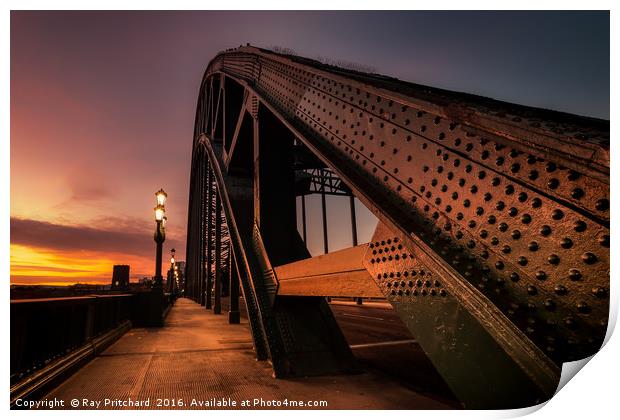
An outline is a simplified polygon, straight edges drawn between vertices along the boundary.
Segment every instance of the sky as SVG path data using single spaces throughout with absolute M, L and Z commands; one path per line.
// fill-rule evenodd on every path
M 37 12 L 15 11 L 11 13 L 11 284 L 71 284 L 77 282 L 110 283 L 113 264 L 130 264 L 132 281 L 154 273 L 153 209 L 156 191 L 162 187 L 168 192 L 166 253 L 176 247 L 178 260 L 184 260 L 192 133 L 199 85 L 206 66 L 218 51 L 248 43 L 267 48 L 275 46 L 294 49 L 299 55 L 352 62 L 407 81 L 486 96 L 506 101 L 609 119 L 609 12 L 139 12 Z M 329 198 L 330 251 L 351 245 L 347 199 Z M 308 198 L 309 249 L 315 255 L 322 252 L 319 198 Z M 376 220 L 358 203 L 359 242 L 370 240 Z

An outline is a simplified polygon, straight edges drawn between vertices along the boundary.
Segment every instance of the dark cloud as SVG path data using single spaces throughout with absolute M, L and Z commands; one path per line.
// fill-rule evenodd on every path
M 124 253 L 129 255 L 146 256 L 152 255 L 155 244 L 153 240 L 153 231 L 142 229 L 131 229 L 126 226 L 121 230 L 105 230 L 94 227 L 61 225 L 35 220 L 11 217 L 11 243 L 33 247 L 69 251 L 95 251 L 109 253 Z M 171 248 L 176 247 L 180 248 L 180 242 L 171 237 L 164 245 Z

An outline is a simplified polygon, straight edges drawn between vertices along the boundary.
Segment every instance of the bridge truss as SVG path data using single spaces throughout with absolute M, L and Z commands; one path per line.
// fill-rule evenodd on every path
M 270 359 L 276 377 L 356 372 L 358 368 L 324 296 L 384 297 L 390 303 L 450 387 L 467 408 L 522 407 L 551 398 L 558 384 L 562 363 L 590 356 L 600 348 L 606 333 L 609 303 L 609 122 L 521 106 L 403 82 L 388 77 L 345 70 L 294 56 L 286 56 L 248 46 L 219 53 L 210 63 L 202 80 L 197 107 L 192 161 L 187 243 L 187 295 L 210 308 L 212 287 L 218 299 L 223 282 L 231 281 L 231 293 L 241 285 L 258 360 Z M 297 230 L 296 196 L 314 192 L 355 196 L 380 220 L 371 242 L 312 258 Z

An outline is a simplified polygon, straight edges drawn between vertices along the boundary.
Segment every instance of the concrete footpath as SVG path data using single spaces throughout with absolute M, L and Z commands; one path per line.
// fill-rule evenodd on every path
M 159 329 L 134 328 L 45 397 L 45 400 L 57 399 L 64 402 L 62 408 L 72 408 L 72 403 L 79 409 L 263 409 L 454 409 L 448 405 L 413 391 L 389 378 L 376 373 L 288 379 L 274 379 L 269 362 L 255 361 L 249 328 L 245 318 L 240 325 L 229 325 L 226 314 L 214 315 L 189 299 L 179 299 L 168 316 L 164 327 Z M 315 405 L 302 407 L 291 405 L 292 401 Z M 148 402 L 148 406 L 135 406 Z

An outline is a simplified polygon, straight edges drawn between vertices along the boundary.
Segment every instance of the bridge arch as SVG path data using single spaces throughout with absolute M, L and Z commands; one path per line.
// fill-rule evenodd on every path
M 380 295 L 389 301 L 454 392 L 469 407 L 520 407 L 550 399 L 558 385 L 561 363 L 593 355 L 605 337 L 609 303 L 609 122 L 500 102 L 494 100 L 407 83 L 388 77 L 340 69 L 300 57 L 280 55 L 251 46 L 218 53 L 204 74 L 198 99 L 193 144 L 187 243 L 187 294 L 208 307 L 213 283 L 218 294 L 225 275 L 240 281 L 258 359 L 271 359 L 276 376 L 355 372 L 356 364 L 323 296 Z M 371 243 L 311 259 L 296 226 L 295 198 L 301 188 L 295 173 L 326 167 L 380 220 Z

